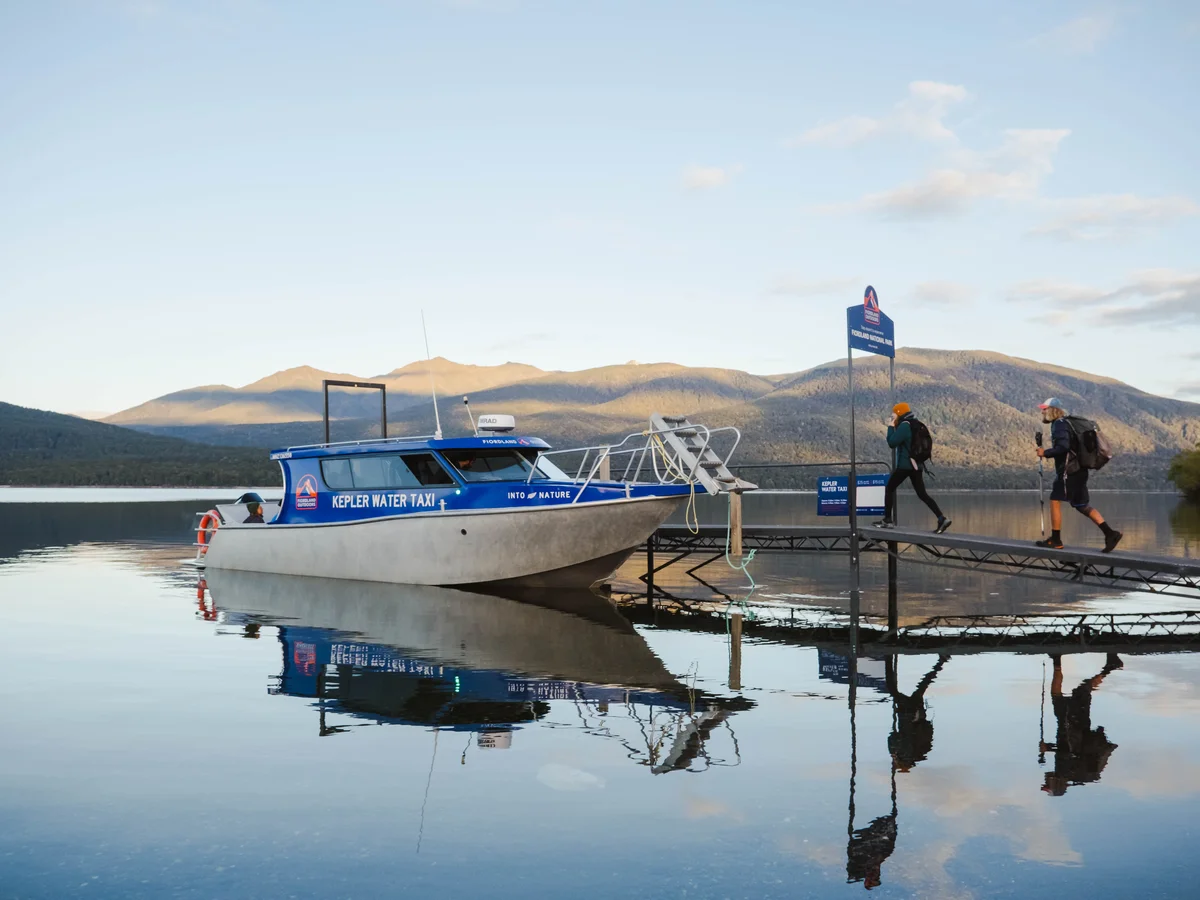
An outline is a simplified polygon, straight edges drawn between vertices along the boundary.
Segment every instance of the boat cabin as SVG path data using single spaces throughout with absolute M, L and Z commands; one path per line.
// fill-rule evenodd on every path
M 284 499 L 274 524 L 328 524 L 382 517 L 472 509 L 510 508 L 620 499 L 639 495 L 652 486 L 571 477 L 540 454 L 551 447 L 542 439 L 504 435 L 435 439 L 394 439 L 297 447 L 274 451 L 270 456 L 281 464 L 284 477 Z

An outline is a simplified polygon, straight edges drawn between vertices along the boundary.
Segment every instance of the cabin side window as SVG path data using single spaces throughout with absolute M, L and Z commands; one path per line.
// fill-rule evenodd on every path
M 453 478 L 435 458 L 431 453 L 421 453 L 419 454 L 406 454 L 403 459 L 422 486 L 452 486 L 456 484 Z
M 323 478 L 327 486 L 332 490 L 352 490 L 354 486 L 352 479 L 349 459 L 323 459 L 320 463 Z
M 332 490 L 408 489 L 426 486 L 456 485 L 454 479 L 430 453 L 393 455 L 372 454 L 346 458 L 321 459 L 322 474 L 327 486 Z
M 420 486 L 419 482 L 405 463 L 399 456 L 385 456 L 372 454 L 351 459 L 351 469 L 355 489 L 412 488 Z

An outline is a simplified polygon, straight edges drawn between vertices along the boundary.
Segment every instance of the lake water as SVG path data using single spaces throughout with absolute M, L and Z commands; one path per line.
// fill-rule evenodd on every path
M 947 650 L 862 661 L 852 690 L 846 648 L 755 639 L 749 626 L 735 666 L 724 620 L 661 623 L 585 592 L 509 599 L 457 591 L 215 572 L 204 582 L 178 562 L 189 555 L 195 501 L 138 496 L 115 502 L 63 502 L 62 494 L 0 504 L 0 644 L 7 671 L 0 685 L 0 897 L 630 897 L 831 897 L 873 892 L 891 897 L 1173 897 L 1193 895 L 1200 781 L 1200 654 L 1139 652 L 1046 654 Z M 906 621 L 932 612 L 1158 611 L 1200 607 L 1192 601 L 902 565 L 901 608 Z M 844 557 L 763 555 L 748 566 L 757 588 L 722 560 L 697 574 L 735 600 L 808 609 L 845 605 Z M 1171 496 L 1097 495 L 1096 503 L 1126 534 L 1130 548 L 1194 555 L 1200 526 Z M 1037 496 L 954 494 L 945 503 L 960 530 L 1037 537 Z M 812 496 L 747 497 L 747 523 L 814 522 Z M 658 581 L 688 597 L 719 597 L 677 567 Z M 885 607 L 879 561 L 866 558 L 864 608 Z M 646 562 L 633 558 L 614 588 L 636 592 Z M 1096 541 L 1083 524 L 1068 518 L 1068 541 Z M 701 517 L 720 521 L 724 508 L 701 504 Z M 920 522 L 918 509 L 903 507 L 904 522 Z

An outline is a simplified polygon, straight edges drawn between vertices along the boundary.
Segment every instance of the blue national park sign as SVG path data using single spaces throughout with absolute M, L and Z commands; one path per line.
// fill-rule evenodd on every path
M 880 311 L 877 295 L 873 287 L 869 286 L 865 290 L 863 304 L 849 307 L 847 311 L 848 344 L 850 348 L 895 358 L 894 329 L 892 320 Z

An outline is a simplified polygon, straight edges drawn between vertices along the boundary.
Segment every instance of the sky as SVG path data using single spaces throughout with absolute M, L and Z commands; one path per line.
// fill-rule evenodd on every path
M 634 360 L 736 368 L 762 374 L 798 371 L 845 355 L 845 312 L 872 283 L 902 346 L 992 350 L 1118 378 L 1148 391 L 1200 401 L 1200 124 L 1200 9 L 1194 2 L 1060 3 L 867 2 L 468 0 L 206 0 L 0 0 L 0 401 L 66 412 L 113 412 L 171 391 L 207 384 L 241 385 L 294 365 L 371 377 L 424 357 L 423 310 L 432 354 L 475 365 L 516 361 L 567 371 Z

